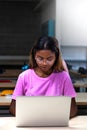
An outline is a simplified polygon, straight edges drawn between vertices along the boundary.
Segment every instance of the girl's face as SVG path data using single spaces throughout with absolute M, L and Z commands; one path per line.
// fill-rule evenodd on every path
M 37 51 L 35 57 L 36 62 L 41 71 L 46 72 L 48 72 L 52 67 L 53 66 L 56 59 L 55 53 L 49 50 L 39 50 L 41 51 Z

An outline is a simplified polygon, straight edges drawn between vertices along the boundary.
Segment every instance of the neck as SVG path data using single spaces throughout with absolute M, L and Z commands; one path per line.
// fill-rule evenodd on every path
M 34 70 L 36 74 L 40 77 L 43 77 L 44 78 L 49 76 L 52 72 L 52 70 L 50 70 L 47 72 L 42 71 L 40 68 L 35 68 Z

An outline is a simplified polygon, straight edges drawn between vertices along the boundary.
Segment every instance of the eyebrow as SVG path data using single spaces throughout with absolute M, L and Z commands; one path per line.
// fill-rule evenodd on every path
M 37 57 L 43 58 L 45 57 L 41 56 L 37 55 Z M 54 56 L 50 56 L 45 59 L 53 58 L 52 57 Z

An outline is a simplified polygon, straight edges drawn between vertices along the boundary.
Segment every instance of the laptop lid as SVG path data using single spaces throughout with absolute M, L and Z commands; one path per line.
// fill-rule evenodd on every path
M 25 96 L 20 96 L 22 97 L 17 97 L 16 102 L 16 126 L 68 126 L 70 113 L 71 98 L 69 97 L 62 96 L 52 97 L 42 96 L 34 97 L 36 96 L 31 97 Z

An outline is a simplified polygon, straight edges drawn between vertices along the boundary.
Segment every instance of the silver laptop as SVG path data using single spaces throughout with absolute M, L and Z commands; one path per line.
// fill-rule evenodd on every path
M 70 97 L 61 96 L 53 97 L 42 96 L 34 97 L 36 96 L 31 97 L 25 96 L 20 96 L 22 97 L 17 97 L 16 102 L 16 126 L 46 126 L 68 126 L 70 113 L 71 99 Z

